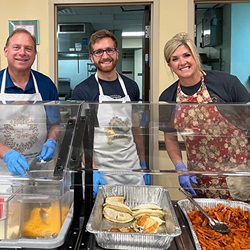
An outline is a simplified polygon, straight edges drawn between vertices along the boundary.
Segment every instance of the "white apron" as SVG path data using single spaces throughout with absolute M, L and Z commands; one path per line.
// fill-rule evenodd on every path
M 118 99 L 114 99 L 109 96 L 104 95 L 103 90 L 100 84 L 96 72 L 95 78 L 98 83 L 99 89 L 99 102 L 101 103 L 98 108 L 97 116 L 99 124 L 99 127 L 95 128 L 94 143 L 94 163 L 99 170 L 104 172 L 103 178 L 106 180 L 107 184 L 144 185 L 143 175 L 134 173 L 132 174 L 126 174 L 133 169 L 140 169 L 140 164 L 139 159 L 131 130 L 132 126 L 132 104 L 123 104 L 130 101 L 131 101 L 122 78 L 118 73 L 118 78 L 124 93 L 125 97 Z M 107 170 L 118 171 L 109 174 Z
M 45 141 L 47 137 L 46 116 L 45 110 L 43 105 L 23 105 L 29 101 L 33 101 L 34 103 L 38 101 L 43 101 L 39 92 L 36 80 L 32 72 L 31 72 L 33 79 L 35 89 L 36 93 L 32 94 L 13 94 L 5 93 L 6 79 L 6 69 L 3 75 L 1 90 L 0 95 L 0 99 L 4 104 L 8 101 L 13 101 L 16 103 L 20 103 L 20 105 L 14 104 L 16 105 L 0 105 L 0 139 L 2 143 L 24 155 L 27 159 L 29 166 L 32 162 L 36 161 L 36 157 L 40 152 Z M 10 174 L 3 159 L 0 159 L 0 174 Z

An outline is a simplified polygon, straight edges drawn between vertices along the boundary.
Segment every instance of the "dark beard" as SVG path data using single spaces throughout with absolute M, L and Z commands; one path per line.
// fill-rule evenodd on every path
M 109 68 L 104 67 L 99 63 L 95 65 L 98 70 L 102 72 L 106 72 L 107 73 L 112 71 L 116 68 L 117 62 L 117 60 L 112 60 L 112 66 L 108 67 Z

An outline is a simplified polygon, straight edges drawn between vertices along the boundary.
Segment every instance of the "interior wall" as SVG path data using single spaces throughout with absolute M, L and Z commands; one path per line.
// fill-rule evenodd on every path
M 176 80 L 173 75 L 166 63 L 164 57 L 163 50 L 166 42 L 170 39 L 176 34 L 180 32 L 188 32 L 193 38 L 194 34 L 194 6 L 193 1 L 187 0 L 170 0 L 166 1 L 164 0 L 160 0 L 159 19 L 159 37 L 153 37 L 153 43 L 158 41 L 159 45 L 159 51 L 153 51 L 153 52 L 159 54 L 159 58 L 158 62 L 159 70 L 158 69 L 159 77 L 159 92 L 157 93 L 158 97 L 153 100 L 158 101 L 159 96 L 162 91 Z M 154 71 L 155 71 L 158 67 L 154 67 Z M 178 18 L 176 17 L 178 12 Z M 153 81 L 154 85 L 155 83 L 154 79 Z
M 250 92 L 250 84 L 249 80 L 250 74 L 249 70 L 250 60 L 249 42 L 250 38 L 250 31 L 249 33 L 250 27 L 249 17 L 250 9 L 250 3 L 243 3 L 239 4 L 232 4 L 232 19 L 231 42 L 231 73 L 237 76 L 241 81 L 248 89 Z
M 152 27 L 151 60 L 151 69 L 154 68 L 151 74 L 151 82 L 154 82 L 154 86 L 151 90 L 151 102 L 157 102 L 159 95 L 166 87 L 172 83 L 174 79 L 165 64 L 163 54 L 163 48 L 167 40 L 180 31 L 184 31 L 193 32 L 193 22 L 192 24 L 193 15 L 192 11 L 193 7 L 192 1 L 188 0 L 178 0 L 178 3 L 174 0 L 138 0 L 138 5 L 153 3 L 152 14 Z M 39 37 L 40 43 L 37 47 L 38 53 L 38 70 L 55 80 L 57 76 L 56 67 L 57 69 L 57 62 L 55 62 L 55 44 L 54 23 L 55 21 L 54 4 L 65 4 L 65 0 L 26 0 L 22 2 L 21 0 L 1 0 L 0 19 L 2 29 L 0 35 L 0 65 L 2 69 L 7 66 L 6 58 L 3 54 L 3 48 L 8 35 L 9 35 L 8 26 L 8 20 L 39 20 Z M 108 0 L 101 1 L 99 0 L 68 0 L 66 4 L 89 4 L 93 5 L 98 4 L 123 4 L 125 3 L 134 4 L 134 0 L 129 0 L 125 1 L 117 0 L 112 1 Z M 172 23 L 176 18 L 176 12 L 179 15 L 178 22 Z
M 7 67 L 7 62 L 3 52 L 4 45 L 9 34 L 8 21 L 11 20 L 11 21 L 38 20 L 39 34 L 39 39 L 40 43 L 37 46 L 38 56 L 37 60 L 38 70 L 54 79 L 52 75 L 49 74 L 49 59 L 48 55 L 51 54 L 51 49 L 49 45 L 49 19 L 48 0 L 26 0 L 22 1 L 18 0 L 1 0 L 0 17 L 1 28 L 0 37 L 0 63 L 1 69 Z

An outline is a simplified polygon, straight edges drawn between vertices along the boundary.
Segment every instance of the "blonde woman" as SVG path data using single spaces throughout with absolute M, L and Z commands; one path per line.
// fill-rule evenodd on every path
M 187 156 L 187 161 L 186 165 L 183 161 L 177 137 L 169 133 L 166 128 L 164 132 L 166 149 L 171 160 L 175 166 L 176 170 L 213 171 L 231 170 L 240 165 L 249 166 L 249 149 L 246 124 L 242 120 L 248 113 L 243 105 L 239 106 L 240 111 L 234 112 L 229 108 L 230 112 L 223 112 L 215 105 L 200 105 L 202 103 L 246 103 L 250 101 L 250 94 L 237 77 L 224 72 L 212 70 L 202 70 L 199 54 L 194 42 L 190 39 L 186 33 L 180 33 L 176 35 L 165 44 L 164 51 L 165 60 L 171 70 L 179 79 L 161 93 L 159 101 L 179 103 L 184 103 L 186 104 L 176 106 L 172 116 L 172 127 L 182 135 L 185 144 Z M 185 175 L 179 175 L 179 182 L 181 186 L 195 196 L 210 197 L 230 198 L 225 177 L 221 177 Z M 199 105 L 192 105 L 191 103 L 199 103 Z M 183 135 L 187 130 L 189 134 Z M 241 128 L 236 125 L 241 123 Z M 224 106 L 224 110 L 228 111 Z

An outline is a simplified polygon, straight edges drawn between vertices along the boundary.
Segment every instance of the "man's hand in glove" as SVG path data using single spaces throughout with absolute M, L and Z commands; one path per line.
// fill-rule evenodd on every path
M 46 161 L 51 160 L 55 153 L 56 148 L 56 144 L 57 144 L 55 140 L 53 139 L 48 139 L 44 144 L 42 148 L 42 150 L 40 154 L 40 155 L 36 156 L 37 160 L 41 161 L 42 160 Z
M 26 170 L 29 170 L 29 166 L 25 157 L 21 154 L 14 150 L 9 150 L 8 152 L 4 154 L 4 160 L 6 163 L 8 169 L 12 174 L 17 175 L 22 175 L 26 173 Z
M 144 178 L 145 185 L 150 185 L 151 183 L 150 174 L 144 174 L 143 178 Z M 143 162 L 140 162 L 141 169 L 146 170 L 147 169 L 146 165 L 146 161 L 141 161 Z
M 95 199 L 98 191 L 98 186 L 101 185 L 106 185 L 106 181 L 103 179 L 102 174 L 104 174 L 98 171 L 94 171 L 93 174 L 93 195 Z
M 193 188 L 191 183 L 197 184 L 196 176 L 194 175 L 179 175 L 179 178 L 178 176 L 180 186 L 185 190 L 191 193 L 192 195 L 197 196 L 197 195 Z M 175 167 L 177 171 L 178 170 L 188 170 L 183 162 L 178 162 Z

